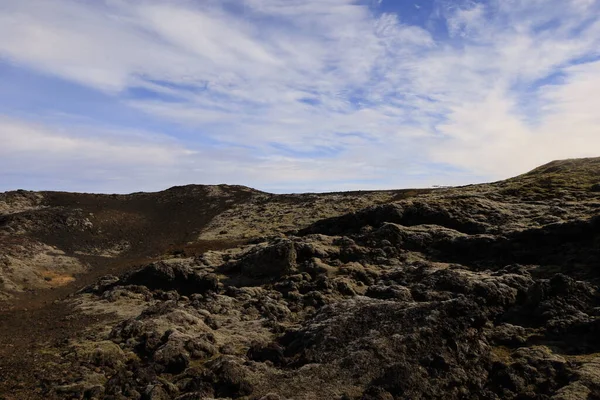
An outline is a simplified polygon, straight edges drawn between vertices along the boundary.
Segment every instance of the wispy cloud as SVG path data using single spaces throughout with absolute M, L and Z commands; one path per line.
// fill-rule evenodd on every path
M 599 3 L 592 0 L 568 0 L 435 2 L 431 17 L 443 21 L 445 29 L 413 22 L 409 13 L 418 11 L 411 2 L 405 9 L 384 10 L 385 2 L 342 0 L 147 1 L 107 0 L 96 2 L 30 0 L 26 2 L 11 0 L 0 3 L 0 36 L 0 61 L 102 92 L 116 105 L 145 123 L 144 116 L 157 122 L 155 132 L 131 133 L 131 128 L 95 118 L 92 107 L 86 113 L 86 129 L 55 121 L 24 122 L 28 111 L 37 116 L 47 110 L 22 110 L 0 121 L 3 157 L 0 167 L 14 176 L 6 188 L 19 184 L 14 174 L 22 167 L 9 155 L 19 153 L 21 160 L 37 158 L 43 147 L 54 149 L 43 156 L 49 166 L 37 173 L 50 183 L 53 175 L 68 180 L 71 188 L 78 189 L 76 177 L 70 177 L 64 166 L 76 159 L 79 171 L 111 171 L 87 179 L 108 190 L 136 190 L 189 182 L 235 182 L 273 190 L 317 190 L 355 188 L 358 183 L 366 188 L 454 183 L 507 177 L 555 158 L 590 156 L 599 148 L 597 105 L 592 95 L 600 90 L 600 34 Z M 108 178 L 109 174 L 121 175 L 121 187 Z M 27 171 L 35 182 L 36 170 L 31 163 Z M 153 177 L 140 171 L 162 171 Z

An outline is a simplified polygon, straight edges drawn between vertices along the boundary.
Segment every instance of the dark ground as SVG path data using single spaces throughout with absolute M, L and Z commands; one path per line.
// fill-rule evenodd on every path
M 93 399 L 184 400 L 208 398 L 285 399 L 511 399 L 600 400 L 600 159 L 556 161 L 508 181 L 435 190 L 274 196 L 238 186 L 187 186 L 156 193 L 119 196 L 46 192 L 40 196 L 24 191 L 0 195 L 9 211 L 0 215 L 0 251 L 13 252 L 30 243 L 44 243 L 82 261 L 88 268 L 71 283 L 51 289 L 31 287 L 0 304 L 0 399 Z M 102 252 L 126 241 L 127 247 L 117 255 L 108 256 Z M 109 310 L 82 313 L 82 305 Z M 131 318 L 113 311 L 130 310 Z

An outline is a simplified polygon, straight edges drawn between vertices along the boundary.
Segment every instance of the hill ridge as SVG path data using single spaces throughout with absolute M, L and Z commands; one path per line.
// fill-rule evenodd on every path
M 10 197 L 12 211 L 0 214 L 0 308 L 0 398 L 176 399 L 215 398 L 291 399 L 299 397 L 374 400 L 409 398 L 507 398 L 600 398 L 598 371 L 600 308 L 600 190 L 594 190 L 600 176 L 600 159 L 556 161 L 502 182 L 447 188 L 275 195 L 240 186 L 185 185 L 158 192 L 129 195 L 102 195 L 59 192 L 16 192 L 0 195 L 0 205 Z

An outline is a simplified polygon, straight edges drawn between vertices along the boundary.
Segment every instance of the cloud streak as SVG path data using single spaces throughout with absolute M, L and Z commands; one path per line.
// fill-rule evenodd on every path
M 76 159 L 80 171 L 99 171 L 103 159 L 106 172 L 87 179 L 105 190 L 121 191 L 137 182 L 136 190 L 186 183 L 236 182 L 275 191 L 374 188 L 462 183 L 508 177 L 556 158 L 591 156 L 599 148 L 597 106 L 592 95 L 600 90 L 600 25 L 597 0 L 569 0 L 436 2 L 431 17 L 442 21 L 445 29 L 411 22 L 409 9 L 381 12 L 381 3 L 344 0 L 145 1 L 107 0 L 100 2 L 79 2 L 68 0 L 24 2 L 9 0 L 0 4 L 0 35 L 12 39 L 0 42 L 0 61 L 56 79 L 72 82 L 106 94 L 114 104 L 143 121 L 147 118 L 170 128 L 141 133 L 133 140 L 125 127 L 108 127 L 112 121 L 96 120 L 92 108 L 85 116 L 89 122 L 75 134 L 67 123 L 26 122 L 28 109 L 0 120 L 4 157 L 0 166 L 14 177 L 3 188 L 18 184 L 18 164 L 11 160 L 11 154 L 21 154 L 21 160 L 38 156 L 44 146 L 52 149 L 43 158 L 51 166 L 37 173 L 50 183 L 53 174 L 71 182 L 65 187 L 79 190 L 76 178 L 69 178 L 64 167 Z M 162 171 L 154 177 L 138 172 L 142 170 Z M 107 177 L 120 174 L 122 185 Z M 28 168 L 34 186 L 35 167 Z M 35 116 L 48 110 L 35 110 Z

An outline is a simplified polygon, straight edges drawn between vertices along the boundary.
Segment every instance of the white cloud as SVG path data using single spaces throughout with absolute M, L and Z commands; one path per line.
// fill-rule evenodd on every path
M 448 16 L 447 21 L 448 30 L 451 36 L 461 36 L 465 37 L 477 34 L 480 34 L 481 30 L 485 28 L 485 6 L 481 3 L 474 3 L 465 8 L 459 7 Z
M 109 170 L 117 177 L 121 169 L 132 170 L 134 174 L 148 168 L 157 169 L 174 167 L 184 158 L 193 156 L 194 152 L 181 146 L 170 139 L 143 132 L 122 131 L 106 128 L 100 129 L 86 125 L 73 126 L 68 129 L 49 126 L 45 124 L 27 122 L 12 118 L 0 117 L 0 141 L 3 145 L 0 149 L 0 167 L 4 174 L 17 172 L 22 173 L 53 174 L 59 172 L 71 174 L 75 177 L 84 178 L 85 174 L 96 171 Z
M 247 185 L 276 192 L 307 190 L 324 191 L 343 188 L 340 183 L 348 184 L 356 180 L 376 180 L 383 171 L 385 162 L 380 166 L 370 163 L 368 154 L 378 149 L 367 147 L 360 153 L 339 158 L 315 160 L 265 154 L 253 148 L 216 146 L 200 147 L 174 140 L 151 132 L 125 131 L 108 127 L 99 127 L 82 124 L 71 124 L 69 128 L 53 126 L 52 121 L 33 123 L 0 115 L 0 181 L 5 187 L 56 190 L 75 190 L 125 193 L 140 190 L 154 191 L 175 185 L 195 183 L 216 184 L 224 182 Z M 380 185 L 366 184 L 365 188 L 380 188 Z
M 29 156 L 50 147 L 45 160 L 80 159 L 81 166 L 97 164 L 76 154 L 94 154 L 127 170 L 137 171 L 135 165 L 164 170 L 165 186 L 185 178 L 197 181 L 187 170 L 211 170 L 210 179 L 280 188 L 285 181 L 319 190 L 334 181 L 373 181 L 373 185 L 388 186 L 431 182 L 445 184 L 425 175 L 441 171 L 427 163 L 444 163 L 465 170 L 454 178 L 464 183 L 474 177 L 503 178 L 556 158 L 591 155 L 599 148 L 597 106 L 593 96 L 600 88 L 600 69 L 597 62 L 580 62 L 600 56 L 600 26 L 597 1 L 513 0 L 446 2 L 441 7 L 450 37 L 407 23 L 394 14 L 382 14 L 354 0 L 155 1 L 107 0 L 101 2 L 10 0 L 0 3 L 0 36 L 12 39 L 0 41 L 0 58 L 109 93 L 124 105 L 198 132 L 203 136 L 184 145 L 173 139 L 168 145 L 106 133 L 56 135 L 56 129 L 0 120 L 6 155 L 12 151 Z M 177 98 L 177 102 L 146 98 L 120 98 L 130 87 L 143 87 Z M 218 151 L 202 145 L 207 138 L 233 147 Z M 564 74 L 562 81 L 541 83 L 552 74 Z

